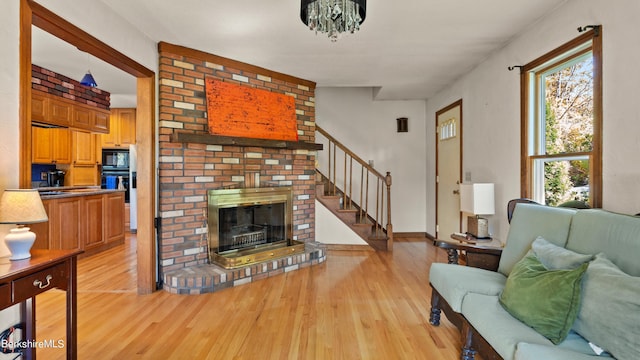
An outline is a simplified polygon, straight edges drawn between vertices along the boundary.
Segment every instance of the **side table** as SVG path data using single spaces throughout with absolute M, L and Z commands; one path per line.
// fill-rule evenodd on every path
M 24 358 L 29 359 L 36 359 L 36 354 L 35 314 L 36 310 L 35 296 L 54 288 L 58 288 L 66 291 L 66 339 L 65 346 L 67 359 L 77 359 L 77 302 L 76 298 L 77 288 L 77 256 L 83 251 L 69 250 L 41 250 L 31 249 L 31 258 L 22 260 L 12 261 L 7 257 L 0 257 L 0 310 L 7 308 L 15 304 L 21 304 L 21 321 L 23 325 L 23 340 L 28 345 L 24 350 Z
M 450 239 L 438 239 L 434 241 L 434 245 L 447 251 L 448 259 L 448 264 L 458 264 L 459 252 L 463 252 L 466 257 L 466 262 L 468 266 L 477 267 L 493 270 L 497 269 L 504 244 L 498 239 L 494 238 L 490 239 L 478 239 L 470 235 L 451 234 Z

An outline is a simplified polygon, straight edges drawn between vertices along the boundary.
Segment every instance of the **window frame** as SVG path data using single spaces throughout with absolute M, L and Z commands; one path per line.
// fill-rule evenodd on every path
M 534 162 L 544 158 L 575 156 L 576 154 L 589 155 L 589 203 L 592 208 L 602 208 L 602 27 L 598 26 L 594 29 L 588 30 L 581 35 L 523 66 L 520 73 L 521 93 L 521 198 L 533 198 L 534 188 L 533 176 Z M 593 144 L 591 152 L 581 153 L 539 155 L 536 151 L 531 153 L 532 143 L 539 145 L 535 137 L 536 131 L 532 128 L 537 125 L 535 119 L 540 110 L 530 104 L 530 99 L 539 97 L 540 91 L 537 87 L 538 82 L 536 73 L 542 72 L 541 67 L 560 57 L 566 60 L 578 57 L 585 53 L 584 44 L 591 41 L 590 50 L 593 56 Z M 540 103 L 536 100 L 536 104 Z

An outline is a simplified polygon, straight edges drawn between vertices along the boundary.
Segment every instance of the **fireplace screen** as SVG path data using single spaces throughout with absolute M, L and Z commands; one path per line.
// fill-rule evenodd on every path
M 218 233 L 219 241 L 218 253 L 222 253 L 227 251 L 253 247 L 264 244 L 282 241 L 286 241 L 285 222 L 285 201 L 280 203 L 242 206 L 237 206 L 226 208 L 219 208 L 219 229 Z
M 292 232 L 292 193 L 290 187 L 268 187 L 258 188 L 208 190 L 209 257 L 211 262 L 230 268 L 244 265 L 289 254 L 293 251 L 298 252 L 301 248 L 291 240 Z

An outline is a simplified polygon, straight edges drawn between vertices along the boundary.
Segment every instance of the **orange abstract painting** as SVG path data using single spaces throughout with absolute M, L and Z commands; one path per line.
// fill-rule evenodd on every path
M 295 100 L 292 96 L 276 93 L 265 90 L 225 82 L 211 78 L 206 78 L 206 95 L 209 133 L 215 135 L 264 139 L 294 141 L 298 140 Z

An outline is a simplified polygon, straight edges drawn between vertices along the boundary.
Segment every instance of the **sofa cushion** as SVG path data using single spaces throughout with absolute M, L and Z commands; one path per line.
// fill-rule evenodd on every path
M 551 270 L 568 269 L 573 269 L 583 264 L 592 260 L 594 256 L 590 254 L 580 254 L 549 242 L 542 237 L 538 237 L 532 244 L 532 250 L 535 255 L 546 268 Z
M 490 295 L 498 295 L 502 290 L 506 280 L 505 276 L 497 272 L 476 268 L 452 264 L 437 263 L 433 263 L 430 268 L 429 278 L 431 284 L 447 302 L 454 311 L 460 312 L 463 298 L 467 293 L 472 292 Z
M 633 277 L 623 272 L 602 254 L 598 254 L 589 266 L 584 276 L 582 302 L 574 327 L 575 331 L 610 353 L 615 357 L 621 359 L 640 359 L 640 277 Z
M 580 302 L 581 288 L 581 279 L 588 266 L 587 262 L 572 270 L 548 270 L 535 255 L 528 255 L 516 264 L 508 277 L 503 291 L 500 297 L 500 302 L 509 313 L 534 329 L 556 344 L 560 343 L 565 339 L 575 320 Z
M 567 240 L 573 215 L 579 210 L 564 208 L 557 208 L 540 205 L 519 203 L 515 207 L 504 249 L 501 256 L 498 271 L 507 276 L 513 267 L 527 252 L 531 247 L 531 243 L 540 235 L 550 242 L 556 245 L 564 247 Z
M 573 217 L 569 238 L 565 247 L 570 250 L 585 254 L 597 254 L 601 252 L 625 273 L 634 276 L 640 276 L 640 261 L 637 260 L 640 253 L 640 240 L 638 236 L 640 232 L 640 217 L 614 213 L 599 209 L 581 210 Z
M 593 360 L 611 358 L 607 356 L 599 356 L 594 354 L 590 355 L 575 351 L 561 348 L 562 347 L 536 344 L 522 343 L 518 343 L 514 358 L 518 360 L 538 360 L 542 359 L 547 360 Z
M 521 342 L 534 343 L 548 345 L 553 345 L 549 340 L 531 328 L 509 314 L 499 303 L 498 296 L 493 296 L 473 293 L 469 293 L 464 297 L 462 305 L 462 313 L 470 324 L 487 340 L 500 356 L 505 360 L 513 359 L 517 343 Z

